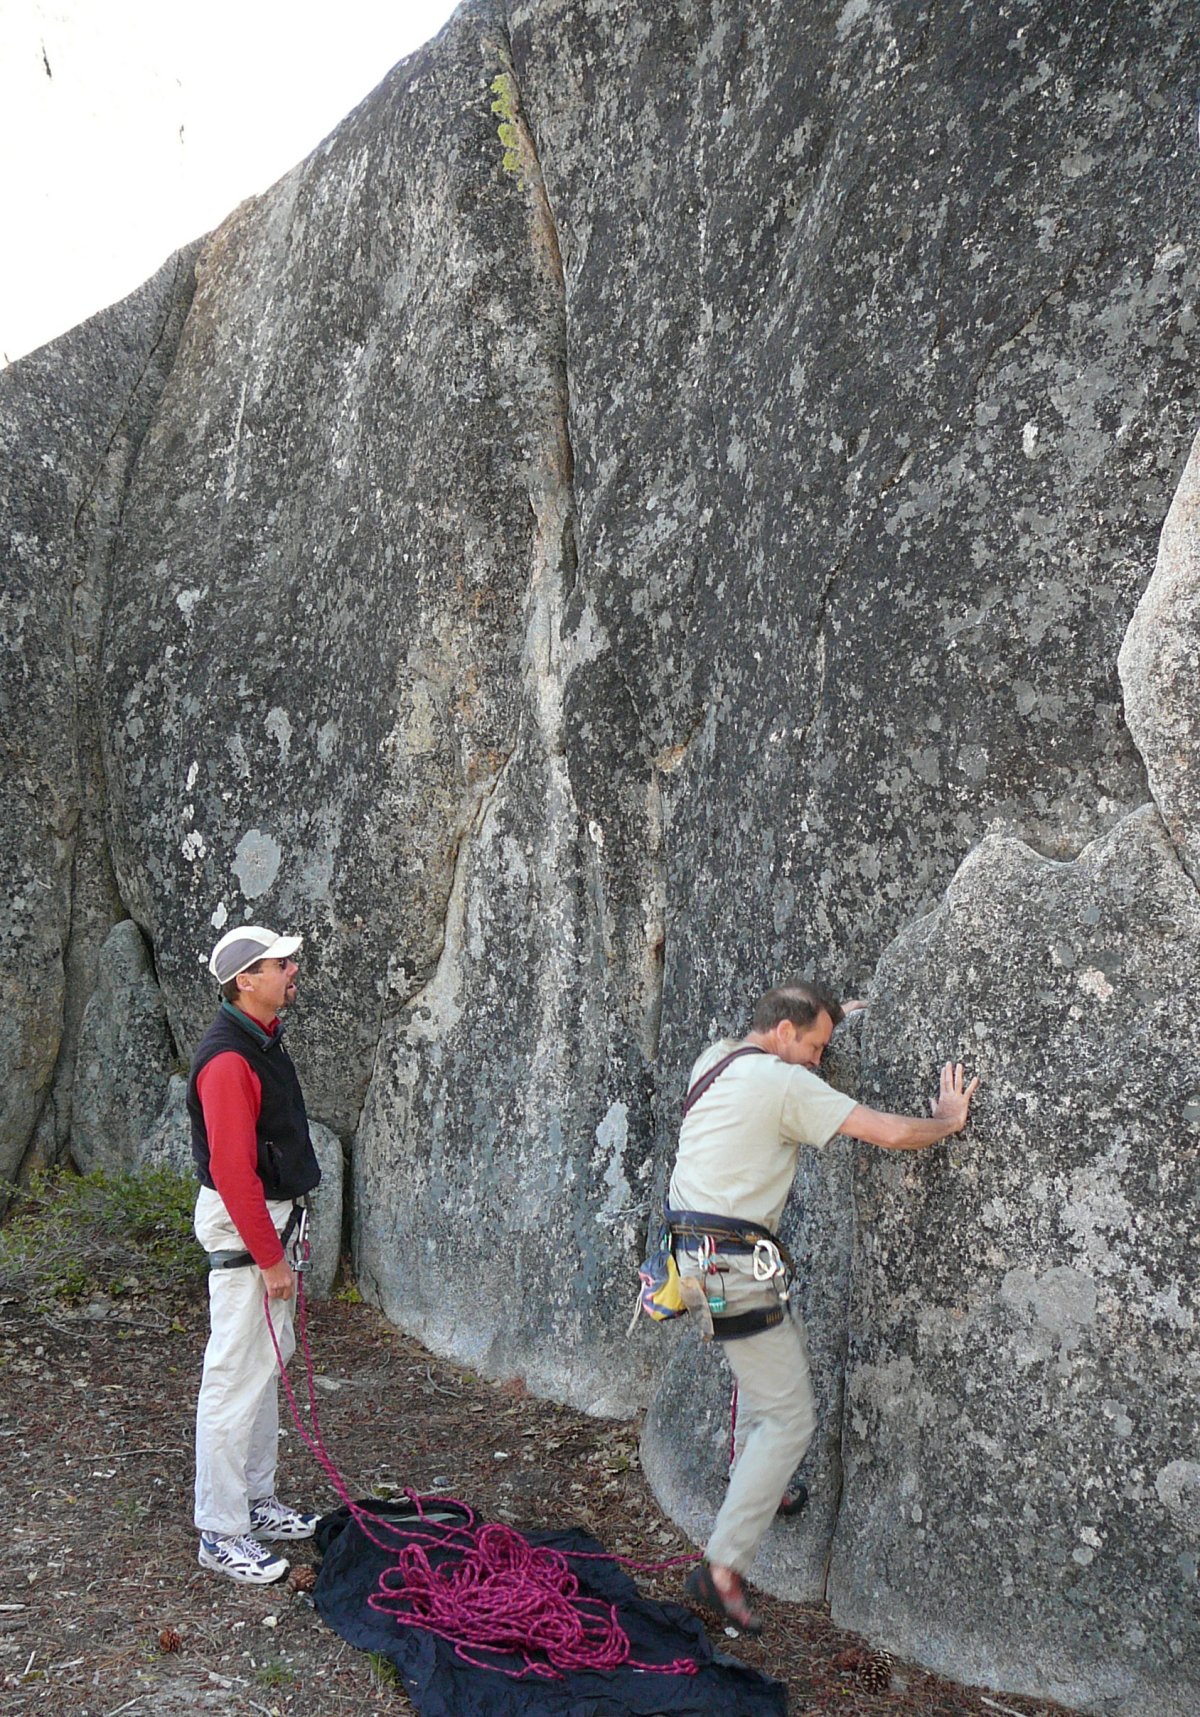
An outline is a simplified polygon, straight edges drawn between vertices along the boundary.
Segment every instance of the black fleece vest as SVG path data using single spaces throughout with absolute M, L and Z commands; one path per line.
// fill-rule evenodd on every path
M 231 1051 L 244 1058 L 261 1083 L 261 1107 L 257 1125 L 257 1169 L 267 1200 L 296 1199 L 314 1188 L 320 1180 L 320 1170 L 311 1142 L 302 1094 L 294 1066 L 283 1045 L 281 1029 L 272 1038 L 228 1003 L 224 1004 L 199 1045 L 192 1062 L 186 1100 L 191 1123 L 192 1150 L 201 1184 L 213 1189 L 210 1167 L 210 1150 L 203 1112 L 196 1087 L 199 1074 L 215 1056 Z

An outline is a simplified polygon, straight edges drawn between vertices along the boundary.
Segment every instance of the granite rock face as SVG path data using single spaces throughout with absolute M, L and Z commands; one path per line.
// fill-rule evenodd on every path
M 193 1045 L 212 1005 L 203 956 L 224 927 L 252 920 L 304 931 L 305 1090 L 313 1110 L 347 1132 L 357 1123 L 384 1017 L 398 1011 L 436 971 L 455 868 L 518 742 L 523 608 L 542 523 L 531 508 L 531 476 L 560 438 L 548 365 L 545 294 L 530 253 L 523 200 L 503 173 L 488 83 L 501 70 L 497 47 L 464 21 L 444 36 L 439 56 L 417 55 L 268 195 L 242 207 L 203 254 L 193 312 L 126 507 L 107 630 L 103 700 L 117 872 L 153 938 L 160 973 L 183 1043 Z M 179 746 L 155 744 L 156 729 L 175 733 Z
M 1200 1491 L 1195 1402 L 1200 1376 L 1194 1284 L 1200 1077 L 1200 900 L 1152 807 L 1123 821 L 1069 864 L 1049 862 L 1013 838 L 988 838 L 962 867 L 939 910 L 898 937 L 881 962 L 863 1044 L 863 1100 L 911 1112 L 935 1062 L 964 1055 L 983 1078 L 973 1129 L 933 1153 L 891 1159 L 863 1146 L 856 1176 L 857 1222 L 844 1428 L 845 1488 L 834 1544 L 830 1599 L 835 1619 L 972 1681 L 1050 1696 L 1143 1717 L 1188 1717 L 1197 1704 L 1196 1506 Z
M 82 1013 L 93 986 L 98 949 L 114 924 L 124 918 L 103 828 L 105 796 L 99 761 L 94 689 L 113 540 L 132 465 L 163 384 L 191 293 L 191 253 L 172 258 L 148 285 L 63 338 L 0 373 L 0 862 L 6 893 L 0 940 L 0 1180 L 13 1178 L 35 1140 L 42 1160 L 54 1161 L 68 1140 L 75 1043 Z
M 187 1079 L 179 1074 L 172 1074 L 168 1080 L 162 1105 L 150 1128 L 143 1136 L 131 1163 L 124 1166 L 136 1168 L 166 1166 L 181 1174 L 194 1174 L 194 1160 L 192 1155 L 190 1121 L 186 1108 Z
M 322 1173 L 321 1182 L 310 1198 L 311 1218 L 308 1236 L 310 1249 L 305 1278 L 305 1291 L 313 1299 L 327 1298 L 332 1290 L 341 1258 L 343 1233 L 343 1154 L 340 1140 L 324 1124 L 313 1122 L 310 1129 L 313 1145 Z
M 1187 1637 L 1145 1615 L 1135 1582 L 1169 1600 L 1195 1495 L 1188 1454 L 1172 1447 L 1186 1366 L 1161 1283 L 1179 1236 L 1168 1194 L 1180 1093 L 1118 1059 L 1120 1032 L 1153 1017 L 1156 1067 L 1192 1024 L 1194 825 L 1194 532 L 1180 500 L 1149 592 L 1156 543 L 1197 427 L 1193 88 L 1200 27 L 1190 6 L 836 4 L 633 8 L 603 0 L 478 0 L 384 82 L 305 163 L 231 217 L 182 274 L 4 376 L 15 585 L 6 594 L 4 834 L 18 905 L 4 960 L 0 1086 L 8 1169 L 69 1143 L 76 1032 L 103 937 L 129 918 L 150 947 L 171 1040 L 185 1059 L 212 1010 L 206 951 L 225 927 L 256 920 L 307 936 L 293 1046 L 312 1118 L 349 1143 L 352 1246 L 360 1282 L 396 1322 L 465 1361 L 594 1408 L 633 1412 L 663 1374 L 663 1331 L 623 1338 L 643 1230 L 668 1169 L 686 1068 L 779 975 L 806 968 L 877 999 L 863 1035 L 867 1093 L 923 1107 L 945 1041 L 981 1063 L 985 1095 L 967 1154 L 920 1164 L 921 1249 L 900 1260 L 897 1168 L 841 1146 L 804 1164 L 788 1232 L 809 1264 L 805 1299 L 823 1414 L 810 1516 L 772 1534 L 757 1573 L 781 1592 L 819 1594 L 832 1543 L 837 1611 L 929 1663 L 1023 1687 L 1018 1645 L 1034 1638 L 1047 1690 L 1118 1717 L 1180 1705 Z M 652 1407 L 646 1457 L 673 1512 L 701 1531 L 719 1496 L 726 1396 L 718 1365 L 683 1338 Z M 888 1378 L 928 1417 L 955 1510 L 914 1522 Z M 997 1504 L 971 1499 L 990 1437 L 1004 1462 L 1021 1412 L 1036 1466 L 1032 1523 L 1003 1532 Z M 980 1327 L 997 1338 L 996 1422 L 950 1415 Z M 1107 1276 L 1091 1239 L 1065 1222 L 1057 1176 L 1078 1208 L 1129 1212 Z M 1035 1046 L 1077 1040 L 1104 1094 L 1099 1122 L 1076 1072 L 1054 1093 Z M 953 1570 L 961 1630 L 906 1560 L 922 1525 L 930 1566 Z M 1096 957 L 1061 926 L 1046 951 L 1056 913 L 1104 929 Z M 78 535 L 85 495 L 109 496 L 92 539 Z M 992 1522 L 984 1556 L 968 1556 L 975 1515 Z M 1091 1517 L 1115 1472 L 1121 1505 Z M 947 1368 L 921 1370 L 935 1336 Z
M 1194 123 L 1177 52 L 1197 45 L 1195 18 L 1178 6 L 1150 15 L 1058 6 L 891 8 L 857 3 L 761 10 L 516 5 L 511 16 L 514 62 L 537 132 L 564 263 L 580 570 L 567 615 L 608 641 L 567 687 L 572 784 L 589 817 L 646 848 L 660 817 L 666 830 L 663 1060 L 675 1090 L 700 1041 L 781 969 L 814 964 L 853 992 L 899 926 L 935 904 L 966 850 L 996 821 L 1060 858 L 1147 797 L 1141 763 L 1122 722 L 1115 660 L 1195 425 L 1193 309 L 1198 260 L 1180 225 L 1195 171 Z
M 144 1142 L 156 1124 L 175 1058 L 166 1011 L 145 943 L 132 920 L 124 920 L 112 929 L 99 953 L 95 986 L 83 1014 L 74 1071 L 71 1143 L 73 1159 L 84 1172 L 120 1172 L 142 1159 Z

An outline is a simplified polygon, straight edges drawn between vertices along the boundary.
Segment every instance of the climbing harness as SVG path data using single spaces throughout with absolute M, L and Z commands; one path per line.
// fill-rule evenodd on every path
M 533 1545 L 519 1532 L 500 1524 L 479 1525 L 474 1512 L 462 1501 L 405 1491 L 417 1520 L 399 1524 L 353 1500 L 324 1443 L 319 1424 L 313 1365 L 307 1330 L 307 1302 L 302 1271 L 297 1276 L 297 1327 L 305 1363 L 310 1431 L 306 1429 L 280 1348 L 265 1293 L 264 1310 L 284 1390 L 298 1432 L 363 1535 L 390 1558 L 367 1602 L 370 1608 L 391 1616 L 398 1626 L 416 1628 L 447 1641 L 464 1664 L 499 1671 L 513 1679 L 561 1679 L 571 1671 L 627 1668 L 668 1675 L 696 1675 L 699 1666 L 689 1657 L 656 1664 L 636 1661 L 615 1605 L 583 1594 L 570 1562 L 577 1560 L 613 1561 L 643 1573 L 693 1565 L 694 1556 L 647 1564 L 606 1552 L 560 1551 Z M 451 1525 L 447 1513 L 464 1523 Z
M 781 1324 L 788 1313 L 789 1278 L 793 1267 L 790 1254 L 782 1242 L 762 1225 L 713 1213 L 674 1210 L 666 1206 L 663 1219 L 673 1245 L 681 1243 L 696 1256 L 708 1306 L 701 1307 L 702 1339 L 722 1342 L 745 1338 Z M 754 1282 L 774 1286 L 778 1303 L 737 1313 L 728 1312 L 721 1277 L 726 1268 L 719 1262 L 721 1254 L 749 1255 Z M 685 1297 L 692 1275 L 689 1271 L 681 1276 Z M 717 1283 L 715 1293 L 709 1284 Z
M 303 1270 L 307 1259 L 308 1249 L 306 1239 L 309 1215 L 307 1202 L 294 1201 L 287 1221 L 279 1237 L 285 1252 L 293 1233 L 297 1233 L 296 1270 Z M 245 1267 L 254 1264 L 255 1260 L 249 1250 L 221 1249 L 208 1254 L 210 1271 Z
M 741 1313 L 729 1314 L 714 1317 L 713 1339 L 720 1343 L 747 1338 L 782 1324 L 788 1314 L 787 1303 L 780 1303 L 773 1306 L 761 1308 L 753 1308 Z
M 679 1210 L 665 1206 L 662 1219 L 674 1242 L 695 1243 L 711 1242 L 712 1251 L 753 1256 L 755 1280 L 767 1281 L 792 1272 L 795 1265 L 788 1250 L 781 1240 L 762 1224 L 720 1214 Z

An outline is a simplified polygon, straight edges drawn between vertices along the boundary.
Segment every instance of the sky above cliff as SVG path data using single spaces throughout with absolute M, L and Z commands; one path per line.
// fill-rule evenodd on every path
M 14 360 L 138 287 L 176 248 L 214 227 L 243 199 L 264 189 L 307 153 L 405 56 L 442 28 L 456 0 L 344 0 L 318 7 L 291 0 L 206 0 L 204 7 L 164 4 L 164 0 L 0 0 L 0 224 L 5 262 L 0 272 L 0 364 Z

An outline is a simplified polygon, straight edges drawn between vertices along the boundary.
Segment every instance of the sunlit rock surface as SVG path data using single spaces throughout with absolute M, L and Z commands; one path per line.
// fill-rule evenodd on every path
M 831 1595 L 835 1617 L 907 1652 L 918 1645 L 961 1678 L 1041 1693 L 1151 1717 L 1183 1717 L 1196 1709 L 1196 1532 L 1200 1477 L 1195 1445 L 1198 1350 L 1194 1280 L 1200 1090 L 1200 899 L 1152 807 L 1125 820 L 1070 863 L 1050 863 L 1013 838 L 989 838 L 962 867 L 939 910 L 904 932 L 882 960 L 863 1043 L 863 1096 L 885 1107 L 915 1107 L 930 1058 L 964 1052 L 983 1080 L 972 1129 L 926 1156 L 860 1152 L 844 1426 L 845 1488 L 834 1544 Z

